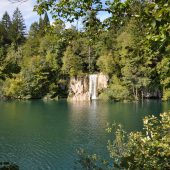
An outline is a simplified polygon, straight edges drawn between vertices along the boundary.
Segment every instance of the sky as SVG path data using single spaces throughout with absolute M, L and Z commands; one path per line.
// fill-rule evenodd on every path
M 37 13 L 35 12 L 33 12 L 34 5 L 36 4 L 36 0 L 29 0 L 23 3 L 12 3 L 8 1 L 10 0 L 0 0 L 0 19 L 1 19 L 3 14 L 4 14 L 6 10 L 7 11 L 11 17 L 12 19 L 12 15 L 14 11 L 17 7 L 19 8 L 22 14 L 25 21 L 25 23 L 27 27 L 27 31 L 28 31 L 31 24 L 32 23 L 39 20 L 39 17 Z M 100 19 L 102 20 L 108 17 L 108 14 L 104 13 L 100 13 L 99 16 Z M 66 28 L 70 27 L 71 25 L 70 23 L 66 23 Z M 52 18 L 51 21 L 52 23 Z
M 29 0 L 23 3 L 12 3 L 7 0 L 0 0 L 0 18 L 2 18 L 2 16 L 5 12 L 6 11 L 8 12 L 11 18 L 12 18 L 12 15 L 14 11 L 17 7 L 19 8 L 22 14 L 25 21 L 26 27 L 27 25 L 27 30 L 29 30 L 30 25 L 35 21 L 37 21 L 39 17 L 36 12 L 33 12 L 33 8 L 36 3 L 36 0 Z

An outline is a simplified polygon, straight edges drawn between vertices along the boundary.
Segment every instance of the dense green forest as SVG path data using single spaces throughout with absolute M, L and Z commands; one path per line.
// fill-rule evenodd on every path
M 26 29 L 22 15 L 18 8 L 13 13 L 12 20 L 7 12 L 3 16 L 0 23 L 0 96 L 7 98 L 18 98 L 22 99 L 41 98 L 48 95 L 50 98 L 63 97 L 67 97 L 69 80 L 72 76 L 83 76 L 88 74 L 101 72 L 109 76 L 109 85 L 107 89 L 101 92 L 100 99 L 127 100 L 139 100 L 145 97 L 159 97 L 167 101 L 170 97 L 170 2 L 167 0 L 143 1 L 145 0 L 128 0 L 122 3 L 120 0 L 110 1 L 91 0 L 85 1 L 58 1 L 51 0 L 49 1 L 39 0 L 35 9 L 41 16 L 38 22 L 32 23 L 27 35 Z M 72 22 L 79 19 L 82 19 L 82 29 L 77 29 L 73 26 L 67 30 L 65 27 L 65 20 Z M 109 14 L 107 19 L 101 21 L 98 14 L 102 11 Z M 51 25 L 47 13 L 50 12 L 55 21 Z

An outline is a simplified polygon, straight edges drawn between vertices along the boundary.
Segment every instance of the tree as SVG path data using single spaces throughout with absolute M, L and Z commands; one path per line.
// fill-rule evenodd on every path
M 6 11 L 2 17 L 2 23 L 5 29 L 8 30 L 9 30 L 10 27 L 12 23 L 11 22 L 10 16 L 9 15 L 7 11 Z
M 115 64 L 116 64 L 114 60 L 113 56 L 111 52 L 110 52 L 108 53 L 107 53 L 103 55 L 100 56 L 97 61 L 97 64 L 101 72 L 108 75 L 112 75 L 115 69 Z
M 131 18 L 127 23 L 122 30 L 122 32 L 118 35 L 117 40 L 117 48 L 118 54 L 116 55 L 120 56 L 120 62 L 119 62 L 121 70 L 121 75 L 122 79 L 126 85 L 131 91 L 134 96 L 134 99 L 138 100 L 139 96 L 143 97 L 143 93 L 148 87 L 150 83 L 150 77 L 151 69 L 150 65 L 152 62 L 152 58 L 154 53 L 152 54 L 148 54 L 148 50 L 149 51 L 143 42 L 143 34 L 145 34 L 142 23 L 135 18 Z
M 170 66 L 170 46 L 167 46 L 165 50 L 164 56 L 162 60 L 157 64 L 157 71 L 160 79 L 160 83 L 162 87 L 163 93 L 163 100 L 167 100 L 170 99 L 170 68 L 169 70 Z
M 77 0 L 73 1 L 67 1 L 47 0 L 39 0 L 36 5 L 35 8 L 38 12 L 40 14 L 44 13 L 47 10 L 54 14 L 52 15 L 55 17 L 65 18 L 69 20 L 70 21 L 74 21 L 72 20 L 77 19 L 80 17 L 86 16 L 88 10 L 89 11 L 97 11 L 95 12 L 101 11 L 109 13 L 113 13 L 115 12 L 113 6 L 118 6 L 122 8 L 119 8 L 123 11 L 128 2 L 124 3 L 121 3 L 121 0 L 117 0 L 112 2 L 110 1 L 104 1 L 104 3 L 100 0 L 91 0 L 81 1 Z
M 41 16 L 40 15 L 39 24 L 39 33 L 41 37 L 45 35 L 45 29 L 44 22 Z
M 168 67 L 170 51 L 169 50 L 170 36 L 169 31 L 170 33 L 170 20 L 168 16 L 169 16 L 170 12 L 170 2 L 165 0 L 162 0 L 158 1 L 146 2 L 145 9 L 141 15 L 142 21 L 147 27 L 146 37 L 147 37 L 145 40 L 149 47 L 152 51 L 156 52 L 155 59 L 153 60 L 153 64 L 156 68 L 156 72 L 155 76 L 161 87 L 160 88 L 162 92 L 163 90 L 163 98 L 164 100 L 168 100 L 170 95 L 169 84 L 169 72 Z
M 12 30 L 11 35 L 12 33 L 12 39 L 13 43 L 15 43 L 17 45 L 21 44 L 25 39 L 25 34 L 26 34 L 25 32 L 26 28 L 23 17 L 19 9 L 17 7 L 13 14 L 12 23 Z
M 44 24 L 44 28 L 45 26 L 46 30 L 49 25 L 50 27 L 50 23 L 49 18 L 47 12 L 46 12 L 44 16 L 44 22 L 43 20 Z
M 17 74 L 13 74 L 12 78 L 7 78 L 3 85 L 3 89 L 2 89 L 4 96 L 11 98 L 29 99 L 32 98 L 40 98 L 44 97 L 47 93 L 49 93 L 53 96 L 50 97 L 55 97 L 55 96 L 57 92 L 57 85 L 59 76 L 58 69 L 59 68 L 56 60 L 54 55 L 53 55 L 49 53 L 44 57 L 38 56 L 31 57 L 33 58 L 27 57 L 26 56 L 22 62 L 22 64 L 21 71 Z M 51 84 L 54 84 L 52 90 L 51 88 Z M 54 86 L 56 91 L 54 91 L 53 92 Z
M 94 55 L 93 57 L 92 50 L 93 50 L 92 47 L 94 44 L 99 32 L 99 27 L 101 26 L 100 21 L 97 17 L 97 12 L 93 11 L 88 11 L 88 12 L 87 16 L 83 19 L 84 28 L 85 32 L 85 34 L 88 38 L 89 39 L 88 46 L 88 63 L 89 67 L 88 65 L 89 73 L 90 73 L 95 71 L 96 59 Z
M 5 73 L 7 77 L 12 77 L 13 74 L 15 73 L 15 74 L 19 73 L 21 68 L 20 65 L 21 60 L 23 56 L 22 49 L 20 48 L 19 47 L 16 51 L 15 46 L 13 43 L 10 47 L 11 48 L 8 48 L 7 54 L 3 62 L 2 67 L 3 65 L 3 69 L 4 75 Z
M 31 24 L 29 33 L 26 41 L 24 45 L 23 46 L 24 52 L 24 56 L 27 57 L 29 57 L 27 56 L 31 57 L 39 55 L 39 47 L 41 38 L 40 37 L 39 23 L 37 22 L 35 22 Z
M 10 44 L 11 42 L 11 36 L 10 38 L 11 34 L 11 27 L 12 23 L 9 15 L 7 12 L 5 12 L 2 18 L 2 25 L 4 28 L 4 34 L 5 34 L 4 38 L 5 44 Z
M 46 12 L 43 19 L 40 15 L 39 24 L 39 32 L 40 36 L 45 36 L 45 35 L 47 31 L 48 28 L 49 30 L 50 26 L 50 22 L 48 16 L 48 15 Z
M 82 63 L 81 59 L 78 55 L 74 53 L 74 49 L 71 47 L 67 47 L 67 48 L 64 54 L 63 61 L 63 65 L 62 69 L 64 73 L 69 74 L 71 77 L 74 76 L 80 75 L 82 72 Z
M 6 42 L 5 38 L 6 36 L 6 31 L 2 23 L 0 21 L 0 42 L 1 46 L 4 46 Z
M 23 46 L 23 50 L 25 50 L 23 52 L 25 57 L 31 57 L 39 55 L 39 49 L 40 41 L 39 37 L 36 36 L 34 37 L 31 36 L 29 37 L 28 38 Z
M 37 22 L 35 22 L 31 24 L 29 32 L 29 36 L 33 37 L 37 37 L 39 34 L 39 23 Z
M 170 21 L 170 18 L 168 17 L 170 12 L 170 1 L 165 0 L 161 0 L 159 1 L 155 1 L 149 2 L 149 0 L 146 4 L 146 7 L 142 16 L 143 22 L 147 23 L 148 25 L 147 39 L 148 39 L 153 49 L 159 51 L 163 52 L 170 41 L 170 33 L 169 35 L 170 29 L 169 25 Z

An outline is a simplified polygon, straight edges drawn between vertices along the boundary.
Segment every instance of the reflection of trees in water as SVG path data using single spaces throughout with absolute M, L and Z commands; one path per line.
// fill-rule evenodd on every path
M 69 105 L 69 109 L 71 112 L 70 119 L 70 123 L 71 123 L 75 124 L 73 125 L 78 124 L 86 119 L 86 115 L 87 116 L 90 105 L 90 102 L 88 101 L 70 101 L 68 107 Z
M 69 102 L 69 110 L 71 111 L 70 120 L 70 121 L 73 125 L 73 126 L 82 124 L 87 123 L 88 127 L 90 125 L 91 127 L 96 128 L 99 126 L 103 128 L 103 131 L 105 128 L 108 120 L 108 107 L 107 103 L 101 102 L 97 100 L 94 100 L 90 101 L 75 101 Z
M 10 162 L 0 162 L 0 170 L 19 170 L 19 166 Z

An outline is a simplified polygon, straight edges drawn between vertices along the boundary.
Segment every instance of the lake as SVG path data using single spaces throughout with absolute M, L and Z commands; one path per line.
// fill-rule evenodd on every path
M 44 102 L 40 100 L 34 100 L 32 101 L 10 101 L 8 102 L 0 101 L 0 162 L 6 161 L 10 161 L 19 165 L 20 170 L 70 170 L 74 168 L 74 163 L 77 157 L 76 152 L 76 148 L 84 148 L 93 153 L 100 153 L 104 155 L 107 153 L 106 145 L 108 138 L 105 130 L 107 122 L 111 123 L 115 122 L 123 125 L 126 131 L 130 132 L 131 131 L 142 130 L 142 118 L 150 114 L 158 115 L 161 112 L 168 111 L 170 108 L 170 102 L 163 103 L 157 100 L 147 100 L 142 103 L 120 103 L 96 101 L 91 102 L 81 102 L 71 103 L 64 100 L 56 101 Z

